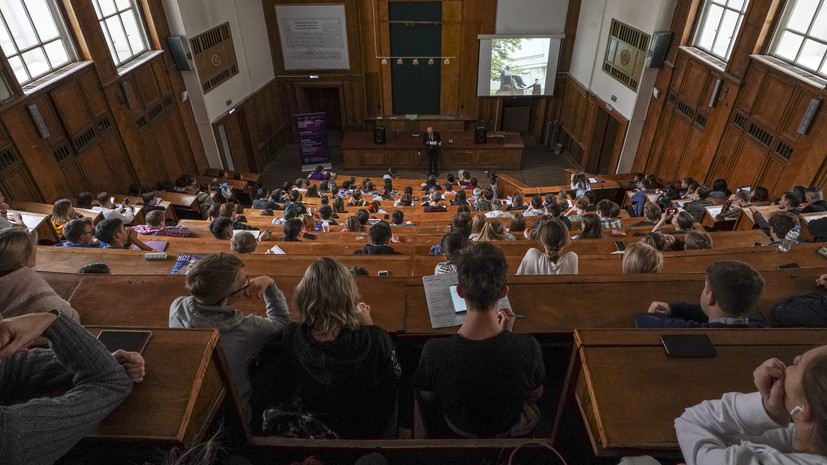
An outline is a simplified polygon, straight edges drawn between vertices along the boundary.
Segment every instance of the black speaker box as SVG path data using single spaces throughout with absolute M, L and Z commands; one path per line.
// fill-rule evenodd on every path
M 487 129 L 483 126 L 478 126 L 475 130 L 475 135 L 474 139 L 475 143 L 479 144 L 488 142 L 487 141 Z
M 374 143 L 377 144 L 385 144 L 386 140 L 386 133 L 385 128 L 381 126 L 377 126 L 374 130 Z

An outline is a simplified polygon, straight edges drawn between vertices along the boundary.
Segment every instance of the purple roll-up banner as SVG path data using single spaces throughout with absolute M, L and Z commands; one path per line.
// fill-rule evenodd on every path
M 294 130 L 299 147 L 300 157 L 303 171 L 310 171 L 314 170 L 316 166 L 321 165 L 326 169 L 332 169 L 330 153 L 328 143 L 326 116 L 324 112 L 317 112 L 294 115 Z

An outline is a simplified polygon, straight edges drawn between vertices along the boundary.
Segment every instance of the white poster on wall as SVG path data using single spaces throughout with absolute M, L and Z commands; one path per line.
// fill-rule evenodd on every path
M 349 61 L 345 11 L 344 5 L 275 5 L 285 70 L 349 69 Z

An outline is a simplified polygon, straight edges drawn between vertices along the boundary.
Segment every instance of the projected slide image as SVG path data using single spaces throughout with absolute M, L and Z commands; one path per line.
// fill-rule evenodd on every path
M 544 89 L 548 69 L 550 38 L 496 38 L 491 40 L 490 96 L 535 96 L 544 95 Z

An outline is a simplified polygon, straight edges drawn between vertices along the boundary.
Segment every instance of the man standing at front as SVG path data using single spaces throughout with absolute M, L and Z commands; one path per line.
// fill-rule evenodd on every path
M 423 138 L 423 142 L 426 146 L 428 156 L 429 170 L 429 174 L 438 175 L 438 160 L 439 148 L 441 145 L 441 141 L 439 133 L 434 131 L 432 127 L 427 127 L 426 133 Z

